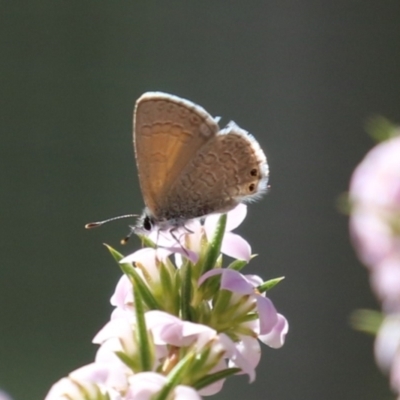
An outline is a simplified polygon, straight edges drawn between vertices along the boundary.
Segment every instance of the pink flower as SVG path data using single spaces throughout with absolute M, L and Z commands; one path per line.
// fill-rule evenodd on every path
M 246 261 L 249 261 L 251 257 L 251 248 L 248 242 L 240 236 L 231 232 L 233 230 L 237 228 L 244 220 L 247 214 L 247 205 L 240 203 L 236 208 L 227 213 L 227 223 L 225 233 L 221 247 L 221 252 L 233 258 Z M 219 214 L 208 216 L 205 221 L 204 227 L 208 240 L 211 240 L 217 225 L 218 220 L 220 216 Z
M 120 264 L 129 263 L 139 263 L 146 266 L 146 271 L 151 274 L 153 278 L 159 279 L 159 275 L 157 267 L 157 261 L 161 261 L 164 262 L 167 258 L 173 252 L 168 249 L 161 247 L 159 247 L 156 249 L 146 247 L 136 251 L 120 260 Z
M 111 400 L 120 400 L 121 398 L 118 393 L 118 392 L 106 386 L 105 383 L 110 372 L 109 366 L 96 363 L 92 363 L 71 372 L 67 378 L 63 378 L 54 384 L 51 388 L 45 399 L 46 400 L 62 400 L 66 399 L 73 400 L 82 400 L 82 398 L 89 400 L 96 400 L 100 398 L 108 398 Z
M 179 318 L 164 312 L 155 310 L 146 312 L 146 325 L 153 335 L 155 343 L 161 345 L 172 345 L 176 347 L 185 347 L 195 345 L 198 350 L 200 350 L 208 343 L 217 337 L 217 332 L 213 329 L 205 325 L 193 323 L 188 321 L 184 321 Z
M 115 360 L 113 356 L 117 352 L 121 352 L 132 360 L 137 359 L 138 349 L 135 337 L 136 322 L 133 312 L 121 310 L 117 308 L 113 313 L 113 317 L 96 335 L 93 340 L 93 343 L 100 344 L 101 346 L 98 351 L 96 358 L 96 362 L 100 353 L 102 356 L 101 360 L 111 362 Z M 168 353 L 166 346 L 163 344 L 160 345 L 155 342 L 155 358 L 153 367 L 156 368 L 159 364 L 159 360 L 165 357 Z M 146 321 L 152 322 L 149 319 L 148 313 L 146 313 Z
M 54 385 L 45 400 L 79 399 L 96 400 L 102 399 L 119 400 L 151 400 L 162 390 L 171 390 L 165 395 L 176 400 L 199 400 L 201 395 L 213 395 L 221 390 L 226 377 L 234 373 L 247 374 L 252 382 L 255 378 L 255 369 L 261 357 L 260 341 L 277 348 L 283 345 L 288 326 L 286 319 L 277 313 L 272 301 L 258 290 L 265 290 L 262 279 L 254 275 L 243 275 L 233 269 L 221 269 L 222 258 L 216 249 L 238 260 L 249 261 L 251 257 L 251 246 L 241 237 L 231 232 L 245 219 L 247 207 L 241 204 L 227 215 L 225 232 L 217 231 L 219 215 L 208 216 L 201 225 L 200 219 L 189 221 L 180 229 L 154 231 L 149 235 L 158 248 L 143 248 L 121 259 L 120 263 L 125 275 L 120 279 L 110 300 L 114 308 L 110 320 L 96 335 L 92 342 L 100 345 L 94 363 L 75 371 Z M 110 248 L 112 255 L 119 259 L 119 253 Z M 243 263 L 234 263 L 232 267 L 244 267 Z M 175 264 L 170 260 L 169 255 L 175 255 Z M 189 386 L 202 387 L 198 392 Z M 216 278 L 205 283 L 211 276 Z
M 109 349 L 115 352 L 122 352 L 131 358 L 135 358 L 138 352 L 137 345 L 133 332 L 135 328 L 135 320 L 133 312 L 125 311 L 117 308 L 118 313 L 113 314 L 113 318 L 97 333 L 92 342 L 94 343 L 102 345 L 106 343 Z
M 394 360 L 396 356 L 400 351 L 400 315 L 394 315 L 392 316 L 387 316 L 384 320 L 378 332 L 375 342 L 374 346 L 375 356 L 378 366 L 384 371 L 389 371 L 393 364 Z
M 220 288 L 230 291 L 237 295 L 232 297 L 230 305 L 232 307 L 235 302 L 241 302 L 242 295 L 248 295 L 248 300 L 236 311 L 239 316 L 241 309 L 245 309 L 252 304 L 258 315 L 258 319 L 246 323 L 258 336 L 261 341 L 270 346 L 275 348 L 280 347 L 284 344 L 284 340 L 288 329 L 288 324 L 286 320 L 282 315 L 278 314 L 270 299 L 263 294 L 259 294 L 256 289 L 262 282 L 262 279 L 254 275 L 243 275 L 237 271 L 229 269 L 218 269 L 209 271 L 202 276 L 199 281 L 199 286 L 209 278 L 216 275 L 221 275 L 221 281 Z
M 390 378 L 392 389 L 400 396 L 400 314 L 396 315 L 390 315 L 385 318 L 379 330 L 376 338 L 374 347 L 376 360 L 379 367 L 385 372 L 390 372 Z
M 400 399 L 400 349 L 398 348 L 394 358 L 391 370 L 390 377 L 391 386 L 394 391 L 399 395 L 398 400 Z
M 278 318 L 277 322 L 269 333 L 262 335 L 258 335 L 258 339 L 272 348 L 276 349 L 282 347 L 285 341 L 286 334 L 288 333 L 288 322 L 284 316 L 280 314 L 277 314 Z
M 390 371 L 392 387 L 400 394 L 400 135 L 379 144 L 369 152 L 354 172 L 350 186 L 350 201 L 352 207 L 350 221 L 350 229 L 356 249 L 360 258 L 370 269 L 370 275 L 371 285 L 382 303 L 384 312 L 388 313 L 379 329 L 375 342 L 375 355 L 378 365 L 385 371 Z
M 121 393 L 126 391 L 128 387 L 128 381 L 129 377 L 133 375 L 132 370 L 125 365 L 116 354 L 116 351 L 119 351 L 118 346 L 116 346 L 116 341 L 111 339 L 104 342 L 98 349 L 96 353 L 95 360 L 95 364 L 102 366 L 102 365 L 107 367 L 109 372 L 106 378 L 103 383 L 107 387 L 113 388 L 115 390 Z
M 379 266 L 371 270 L 371 274 L 370 278 L 372 287 L 379 298 L 382 302 L 382 306 L 385 312 L 393 313 L 394 312 L 400 313 L 400 255 L 394 254 L 395 255 L 390 255 L 382 260 L 379 264 Z
M 356 169 L 352 177 L 350 187 L 350 200 L 353 207 L 350 220 L 350 227 L 355 246 L 362 261 L 369 267 L 378 267 L 379 263 L 386 257 L 400 255 L 400 135 L 378 145 L 370 151 Z
M 123 310 L 132 310 L 133 300 L 133 287 L 128 277 L 124 273 L 121 277 L 110 300 L 111 305 L 112 305 Z
M 255 374 L 254 368 L 238 350 L 235 344 L 227 335 L 219 334 L 213 329 L 205 325 L 185 321 L 166 313 L 159 311 L 151 311 L 146 313 L 146 321 L 149 328 L 153 335 L 155 344 L 163 345 L 171 345 L 179 348 L 184 347 L 195 349 L 196 353 L 200 353 L 205 347 L 209 347 L 209 353 L 208 358 L 211 364 L 220 361 L 221 357 L 229 359 L 232 364 L 240 368 L 249 375 L 251 380 L 254 380 Z M 224 366 L 220 364 L 221 368 Z
M 124 399 L 129 400 L 151 400 L 155 394 L 157 394 L 167 383 L 167 378 L 163 375 L 152 372 L 144 372 L 134 375 L 130 380 L 130 387 Z M 179 385 L 173 389 L 173 400 L 201 400 L 200 395 L 192 388 L 183 385 Z
M 12 398 L 5 392 L 1 390 L 0 391 L 0 400 L 12 400 Z

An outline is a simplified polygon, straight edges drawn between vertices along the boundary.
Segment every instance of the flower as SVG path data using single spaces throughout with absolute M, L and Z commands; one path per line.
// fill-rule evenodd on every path
M 277 313 L 272 301 L 257 291 L 257 287 L 264 283 L 260 277 L 253 275 L 243 275 L 237 271 L 229 269 L 218 269 L 209 271 L 202 276 L 199 281 L 199 286 L 212 276 L 221 275 L 220 289 L 229 291 L 236 295 L 230 297 L 226 308 L 235 311 L 230 313 L 223 312 L 216 315 L 213 321 L 219 325 L 228 324 L 230 328 L 236 328 L 239 332 L 242 328 L 249 327 L 256 336 L 263 342 L 271 347 L 277 348 L 283 345 L 288 328 L 288 324 L 285 318 L 281 315 Z M 245 317 L 247 313 L 255 311 L 257 318 L 248 321 Z
M 375 356 L 378 366 L 385 372 L 390 372 L 390 379 L 392 388 L 396 393 L 400 394 L 400 314 L 386 316 L 378 332 L 374 346 Z
M 199 220 L 189 221 L 181 230 L 152 232 L 149 236 L 157 245 L 145 247 L 125 257 L 109 247 L 110 252 L 118 262 L 124 274 L 118 282 L 110 301 L 114 308 L 110 319 L 94 337 L 93 342 L 99 345 L 94 362 L 73 372 L 51 387 L 47 400 L 63 399 L 67 394 L 71 399 L 106 400 L 188 399 L 199 400 L 201 395 L 213 395 L 221 390 L 226 378 L 235 374 L 247 374 L 251 382 L 255 379 L 257 366 L 261 356 L 260 341 L 276 349 L 283 345 L 288 329 L 288 324 L 285 318 L 277 312 L 271 300 L 265 295 L 265 291 L 272 286 L 255 275 L 244 275 L 239 272 L 251 258 L 251 247 L 245 240 L 231 231 L 241 223 L 246 215 L 246 206 L 240 205 L 225 216 L 208 216 L 202 225 Z M 236 259 L 228 267 L 223 268 L 222 252 Z
M 383 321 L 380 327 L 375 327 L 377 334 L 375 342 L 375 356 L 377 363 L 382 370 L 390 373 L 392 389 L 400 395 L 400 134 L 377 145 L 368 153 L 354 172 L 351 180 L 349 196 L 351 205 L 350 230 L 355 247 L 361 261 L 369 268 L 371 285 L 377 296 L 381 300 L 383 311 L 382 317 Z
M 133 294 L 132 290 L 133 290 L 132 284 L 127 275 L 123 274 L 121 277 L 110 300 L 111 305 L 112 305 L 123 310 L 132 310 L 133 300 Z
M 157 394 L 167 383 L 167 378 L 163 375 L 152 372 L 145 372 L 134 375 L 130 380 L 130 387 L 125 400 L 151 400 L 155 394 Z M 199 394 L 192 388 L 182 385 L 177 385 L 173 391 L 173 400 L 200 400 L 201 398 Z
M 70 373 L 68 377 L 61 379 L 53 385 L 45 398 L 45 400 L 100 400 L 120 400 L 119 393 L 105 385 L 108 376 L 111 371 L 107 365 L 102 365 L 98 363 L 92 363 L 76 370 Z
M 350 187 L 350 200 L 352 207 L 350 222 L 350 229 L 356 249 L 361 260 L 371 269 L 371 283 L 378 296 L 383 302 L 384 308 L 388 311 L 400 311 L 400 293 L 398 289 L 400 282 L 400 151 L 400 136 L 396 136 L 378 145 L 370 151 L 356 169 L 352 177 Z
M 400 351 L 398 348 L 397 351 L 393 360 L 393 361 L 390 374 L 390 381 L 392 389 L 398 394 L 400 394 Z M 400 396 L 396 399 L 400 400 Z
M 379 329 L 374 345 L 375 357 L 380 368 L 384 371 L 390 370 L 396 356 L 396 353 L 400 353 L 400 315 L 394 315 L 392 316 L 387 316 L 384 320 Z
M 98 364 L 94 363 L 83 367 L 71 373 L 68 378 L 63 378 L 54 384 L 44 400 L 142 400 L 152 400 L 156 394 L 160 392 L 167 383 L 167 378 L 163 375 L 152 372 L 143 372 L 131 376 L 126 387 L 121 393 L 117 391 L 105 387 L 106 377 L 112 370 L 106 366 L 100 367 Z M 172 391 L 174 400 L 201 400 L 200 395 L 192 388 L 182 385 L 178 385 Z
M 12 400 L 12 398 L 5 392 L 1 390 L 0 391 L 0 400 Z
M 400 135 L 378 145 L 369 152 L 354 172 L 351 180 L 349 196 L 352 207 L 350 222 L 350 228 L 356 249 L 362 261 L 371 268 L 379 267 L 380 262 L 388 256 L 400 256 Z
M 383 309 L 388 313 L 395 312 L 400 313 L 400 255 L 390 255 L 386 257 L 380 262 L 378 267 L 372 270 L 370 275 L 371 285 L 380 300 L 381 300 Z
M 240 236 L 231 232 L 233 230 L 237 228 L 244 220 L 247 214 L 247 206 L 241 203 L 235 208 L 227 213 L 227 222 L 224 236 L 221 247 L 221 252 L 233 258 L 241 260 L 250 261 L 251 255 L 251 248 L 248 242 Z M 220 215 L 216 214 L 217 215 L 211 215 L 206 218 L 204 223 L 204 227 L 208 240 L 211 240 L 215 232 Z

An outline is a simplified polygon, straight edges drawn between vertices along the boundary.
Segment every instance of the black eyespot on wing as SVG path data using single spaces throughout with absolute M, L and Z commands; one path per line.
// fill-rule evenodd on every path
M 251 192 L 253 192 L 255 190 L 256 186 L 254 183 L 252 183 L 248 186 L 248 190 Z
M 250 171 L 250 175 L 254 177 L 256 177 L 258 174 L 258 172 L 256 168 L 254 168 Z

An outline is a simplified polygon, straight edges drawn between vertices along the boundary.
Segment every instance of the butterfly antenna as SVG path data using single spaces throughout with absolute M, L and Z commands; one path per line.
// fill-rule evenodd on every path
M 101 221 L 96 222 L 92 222 L 85 225 L 85 228 L 88 229 L 96 228 L 101 226 L 106 223 L 117 220 L 122 219 L 134 217 L 138 217 L 140 215 L 134 214 L 126 214 L 128 215 L 124 215 L 111 218 Z

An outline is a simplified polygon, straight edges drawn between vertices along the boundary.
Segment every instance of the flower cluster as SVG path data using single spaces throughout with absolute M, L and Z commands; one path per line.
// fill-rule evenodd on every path
M 360 258 L 369 269 L 372 288 L 382 303 L 384 317 L 379 329 L 375 344 L 375 354 L 379 367 L 390 372 L 392 389 L 400 395 L 400 135 L 396 134 L 371 150 L 356 169 L 352 177 L 350 187 L 350 202 L 351 208 L 350 229 L 354 244 Z
M 255 379 L 255 369 L 260 359 L 260 341 L 273 348 L 283 346 L 288 327 L 286 319 L 278 313 L 266 293 L 279 282 L 281 278 L 264 281 L 256 275 L 243 275 L 240 271 L 252 258 L 250 245 L 242 237 L 230 232 L 242 222 L 246 214 L 246 206 L 240 205 L 226 215 L 207 217 L 202 225 L 199 221 L 192 221 L 180 230 L 154 232 L 148 237 L 142 237 L 145 247 L 126 257 L 109 248 L 110 252 L 119 263 L 124 272 L 111 299 L 111 303 L 114 307 L 110 321 L 98 332 L 93 341 L 100 345 L 94 362 L 76 370 L 53 385 L 45 400 L 77 399 L 92 400 L 154 400 L 175 399 L 196 400 L 220 391 L 226 378 L 235 374 L 248 374 L 250 382 Z M 235 260 L 223 269 L 222 253 L 229 255 Z

